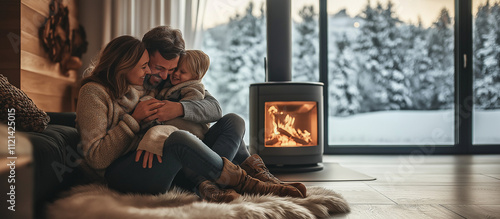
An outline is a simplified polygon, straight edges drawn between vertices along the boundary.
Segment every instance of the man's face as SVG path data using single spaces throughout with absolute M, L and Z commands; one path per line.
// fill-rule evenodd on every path
M 152 54 L 150 55 L 149 60 L 150 58 L 149 66 L 151 70 L 151 72 L 154 76 L 156 74 L 160 76 L 162 80 L 166 80 L 169 74 L 173 73 L 176 70 L 178 61 L 179 61 L 179 56 L 173 59 L 169 60 L 166 59 L 162 57 L 158 50 Z

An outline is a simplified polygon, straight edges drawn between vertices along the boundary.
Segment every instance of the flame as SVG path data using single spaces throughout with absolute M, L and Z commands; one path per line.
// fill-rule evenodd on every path
M 267 112 L 268 112 L 272 122 L 272 132 L 266 141 L 266 146 L 309 146 L 313 142 L 310 131 L 295 128 L 295 117 L 278 110 L 277 106 L 270 106 Z

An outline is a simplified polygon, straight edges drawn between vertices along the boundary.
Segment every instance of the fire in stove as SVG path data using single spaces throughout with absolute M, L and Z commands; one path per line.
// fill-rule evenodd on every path
M 318 124 L 317 117 L 317 102 L 313 101 L 282 101 L 278 102 L 265 102 L 265 140 L 265 147 L 292 147 L 313 146 L 317 145 Z

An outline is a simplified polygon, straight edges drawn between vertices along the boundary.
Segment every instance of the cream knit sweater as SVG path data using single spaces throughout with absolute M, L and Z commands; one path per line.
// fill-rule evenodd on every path
M 139 139 L 136 134 L 140 129 L 140 125 L 129 113 L 133 110 L 139 99 L 140 94 L 134 89 L 129 89 L 126 95 L 118 100 L 113 101 L 104 86 L 93 82 L 89 82 L 83 86 L 80 90 L 76 113 L 77 117 L 77 128 L 81 136 L 81 145 L 87 165 L 96 171 L 98 175 L 103 176 L 106 168 L 117 158 L 127 153 L 136 149 Z

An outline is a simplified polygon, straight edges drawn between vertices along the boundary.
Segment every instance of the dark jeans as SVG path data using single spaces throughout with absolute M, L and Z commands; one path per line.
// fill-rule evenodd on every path
M 235 114 L 227 114 L 211 127 L 207 133 L 203 142 L 187 131 L 177 131 L 171 134 L 164 144 L 162 159 L 164 163 L 159 163 L 155 160 L 151 169 L 147 168 L 142 168 L 142 157 L 139 162 L 135 162 L 135 158 L 136 152 L 131 152 L 115 160 L 106 170 L 105 176 L 110 188 L 123 192 L 145 193 L 152 194 L 164 193 L 170 188 L 175 176 L 176 179 L 174 184 L 189 190 L 193 190 L 202 179 L 218 179 L 223 165 L 221 157 L 225 157 L 231 160 L 239 157 L 239 159 L 246 159 L 249 155 L 242 139 L 245 129 L 243 120 Z M 183 171 L 179 172 L 182 167 Z
M 208 131 L 205 135 L 203 142 L 216 153 L 220 156 L 226 158 L 236 164 L 240 163 L 250 156 L 243 139 L 245 131 L 245 122 L 241 117 L 233 113 L 229 113 L 224 116 L 215 123 Z M 197 192 L 197 185 L 206 179 L 188 168 L 183 168 L 176 176 L 173 184 L 184 189 Z
M 221 157 L 225 157 L 229 160 L 234 162 L 238 164 L 242 162 L 251 155 L 248 151 L 243 140 L 245 132 L 245 123 L 243 119 L 238 115 L 233 113 L 229 113 L 224 116 L 215 123 L 208 131 L 205 135 L 203 142 L 215 152 L 221 156 Z

